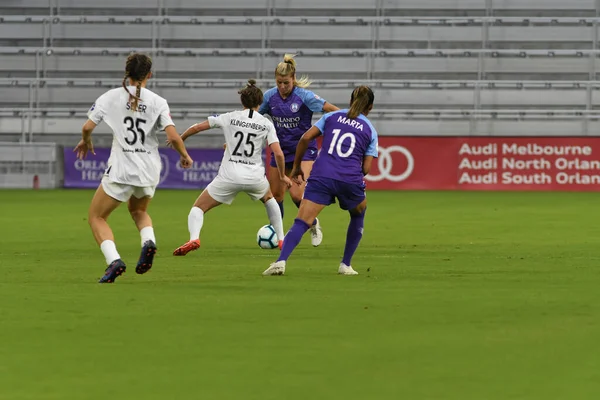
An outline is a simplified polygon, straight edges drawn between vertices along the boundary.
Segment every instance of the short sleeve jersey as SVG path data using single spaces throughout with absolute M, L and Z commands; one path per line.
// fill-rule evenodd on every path
M 211 128 L 222 128 L 225 138 L 226 146 L 219 172 L 221 177 L 232 182 L 243 183 L 251 182 L 265 177 L 265 170 L 262 155 L 263 150 L 266 146 L 279 141 L 272 122 L 257 112 L 248 109 L 240 111 L 235 111 L 207 118 Z
M 137 110 L 132 110 L 128 95 L 123 88 L 115 88 L 101 95 L 92 106 L 88 113 L 88 118 L 98 125 L 103 121 L 113 130 L 113 139 L 110 156 L 108 161 L 107 176 L 111 181 L 134 186 L 145 187 L 158 185 L 160 177 L 161 163 L 158 147 L 158 140 L 157 133 L 173 123 L 167 101 L 150 90 L 142 88 Z M 135 93 L 136 88 L 132 86 L 127 88 L 131 93 Z
M 322 147 L 311 171 L 311 177 L 326 177 L 350 183 L 363 183 L 362 163 L 365 156 L 378 157 L 378 136 L 376 130 L 368 119 L 362 113 L 356 118 L 350 118 L 346 115 L 349 110 L 345 109 L 325 114 L 315 125 L 323 135 Z
M 258 111 L 262 114 L 269 114 L 272 119 L 283 151 L 287 162 L 293 161 L 297 144 L 301 137 L 312 125 L 312 117 L 314 112 L 322 112 L 326 101 L 311 91 L 303 88 L 295 87 L 290 95 L 283 100 L 276 87 L 265 92 L 263 103 Z M 316 141 L 312 141 L 309 147 L 316 149 Z

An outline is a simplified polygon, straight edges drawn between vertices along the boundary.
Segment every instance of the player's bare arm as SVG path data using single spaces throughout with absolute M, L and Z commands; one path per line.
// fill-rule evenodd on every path
M 173 125 L 169 125 L 164 129 L 167 135 L 167 139 L 171 146 L 180 154 L 181 158 L 181 164 L 183 168 L 188 168 L 192 166 L 193 162 L 186 149 L 182 139 L 177 132 Z
M 302 160 L 306 152 L 311 141 L 315 139 L 321 135 L 321 131 L 315 126 L 312 126 L 309 130 L 305 132 L 299 141 L 296 148 L 295 158 L 291 175 L 292 180 L 298 184 L 301 184 L 304 180 L 304 174 L 301 168 Z
M 372 163 L 374 157 L 372 156 L 365 156 L 363 159 L 362 167 L 362 171 L 364 175 L 368 175 L 370 171 Z
M 336 111 L 340 110 L 339 109 L 338 107 L 330 103 L 326 102 L 325 102 L 323 106 L 323 111 L 326 113 Z
M 293 182 L 286 176 L 285 171 L 285 157 L 281 148 L 279 142 L 275 142 L 270 145 L 271 152 L 275 158 L 280 180 L 285 184 L 287 188 L 290 188 Z
M 189 127 L 180 137 L 182 141 L 184 141 L 191 136 L 192 136 L 202 131 L 206 130 L 211 129 L 208 120 L 200 123 L 195 124 Z M 172 147 L 172 145 L 169 139 L 167 139 L 166 144 L 168 147 Z
M 207 120 L 200 123 L 193 125 L 186 130 L 181 136 L 182 140 L 184 141 L 191 136 L 192 136 L 200 132 L 211 129 L 210 125 L 208 120 Z
M 97 125 L 92 121 L 88 119 L 82 128 L 82 138 L 76 147 L 75 146 L 74 152 L 76 152 L 79 159 L 84 159 L 87 155 L 88 151 L 95 155 L 93 144 L 91 140 L 91 136 L 93 131 Z

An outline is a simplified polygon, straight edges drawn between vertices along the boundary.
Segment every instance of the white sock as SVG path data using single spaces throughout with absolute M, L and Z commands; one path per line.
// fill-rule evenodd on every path
M 151 240 L 152 241 L 156 244 L 156 240 L 153 228 L 152 226 L 146 226 L 140 230 L 141 240 L 141 246 L 143 247 L 146 242 Z
M 283 223 L 279 206 L 277 202 L 273 197 L 271 199 L 264 203 L 270 223 L 273 227 L 279 240 L 283 240 L 284 236 Z
M 203 225 L 204 213 L 200 208 L 196 207 L 192 207 L 192 208 L 188 216 L 188 228 L 190 235 L 190 241 L 199 239 L 201 229 Z
M 107 265 L 109 265 L 114 261 L 121 258 L 120 257 L 120 256 L 116 248 L 116 247 L 115 243 L 111 240 L 106 240 L 101 243 L 100 247 L 102 252 L 105 257 L 105 258 Z

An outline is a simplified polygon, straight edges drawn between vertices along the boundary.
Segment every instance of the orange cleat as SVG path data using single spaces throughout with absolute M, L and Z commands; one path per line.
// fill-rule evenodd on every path
M 279 250 L 282 250 L 283 244 L 283 240 L 279 240 L 278 242 L 278 246 Z
M 176 249 L 173 253 L 174 256 L 184 256 L 188 253 L 197 249 L 200 248 L 200 239 L 197 239 L 189 241 Z

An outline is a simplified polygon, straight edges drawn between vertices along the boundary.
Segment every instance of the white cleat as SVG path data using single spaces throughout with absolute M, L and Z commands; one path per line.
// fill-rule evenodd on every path
M 273 275 L 284 275 L 285 271 L 286 261 L 277 261 L 279 262 L 272 263 L 269 268 L 262 273 L 262 275 L 266 276 Z
M 311 226 L 310 230 L 311 238 L 311 244 L 315 247 L 319 246 L 321 243 L 323 239 L 323 235 L 321 227 L 320 222 L 317 217 L 315 219 L 316 223 L 315 224 Z
M 341 263 L 338 270 L 338 274 L 343 275 L 358 275 L 358 272 L 354 270 L 351 266 L 348 266 L 343 263 Z

